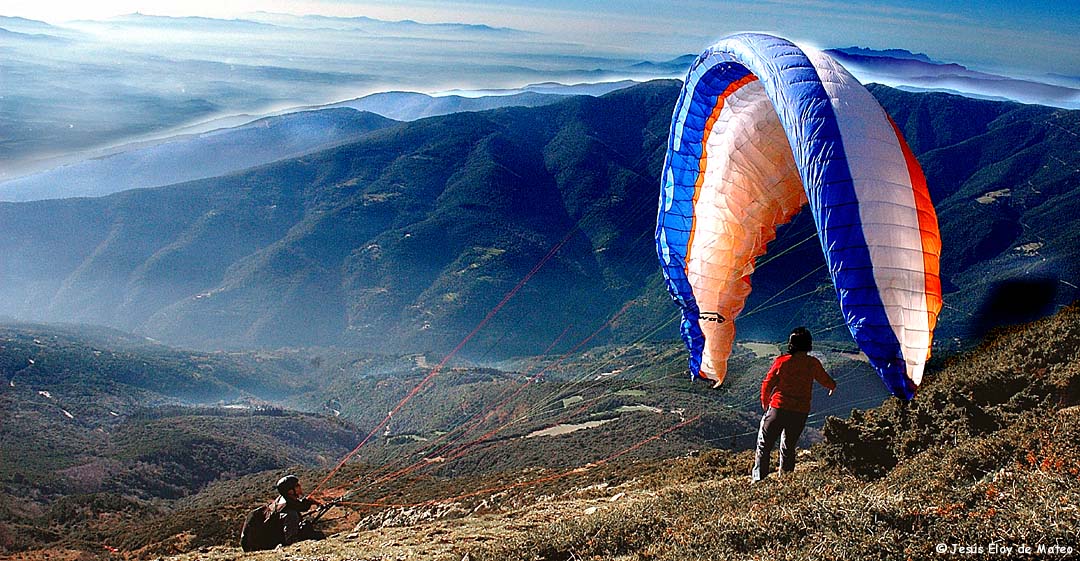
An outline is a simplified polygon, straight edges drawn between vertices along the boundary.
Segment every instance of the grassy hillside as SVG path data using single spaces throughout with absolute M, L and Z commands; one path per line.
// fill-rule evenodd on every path
M 1080 495 L 1080 307 L 1073 306 L 1034 324 L 995 332 L 988 342 L 929 373 L 917 398 L 906 407 L 894 400 L 843 420 L 830 418 L 825 427 L 825 441 L 801 453 L 797 472 L 782 478 L 772 476 L 756 486 L 749 483 L 750 453 L 714 450 L 661 462 L 644 458 L 591 464 L 575 471 L 522 471 L 518 475 L 468 481 L 475 494 L 462 493 L 462 480 L 437 482 L 440 501 L 425 503 L 432 493 L 431 482 L 401 489 L 392 500 L 406 504 L 374 513 L 361 507 L 328 523 L 342 532 L 323 542 L 309 542 L 286 547 L 285 555 L 314 556 L 328 560 L 417 558 L 447 560 L 696 559 L 925 559 L 947 554 L 976 559 L 1000 558 L 997 547 L 1009 558 L 1071 558 L 1077 555 L 1080 523 L 1075 511 Z M 277 559 L 282 553 L 242 555 L 230 543 L 177 559 Z
M 751 458 L 747 455 L 711 455 L 656 474 L 667 479 L 656 497 L 628 509 L 614 508 L 600 516 L 555 524 L 542 535 L 482 549 L 473 559 L 495 559 L 512 557 L 549 559 L 586 558 L 696 559 L 735 558 L 814 559 L 926 558 L 934 556 L 936 544 L 1031 546 L 1071 546 L 1076 555 L 1080 521 L 1073 511 L 1080 496 L 1080 367 L 1080 308 L 1073 307 L 1037 324 L 1000 331 L 988 342 L 931 374 L 910 406 L 896 400 L 845 420 L 831 418 L 824 427 L 825 441 L 804 458 L 805 468 L 788 477 L 750 486 L 745 472 Z M 684 482 L 705 479 L 701 485 Z M 974 558 L 994 557 L 985 552 Z
M 0 428 L 0 548 L 9 553 L 99 552 L 107 545 L 131 554 L 178 553 L 235 541 L 241 514 L 268 497 L 268 485 L 286 471 L 301 471 L 309 482 L 317 481 L 363 439 L 372 436 L 324 491 L 334 496 L 350 491 L 350 500 L 395 504 L 445 499 L 449 493 L 464 495 L 598 462 L 651 462 L 715 448 L 743 449 L 752 442 L 757 408 L 756 386 L 769 361 L 769 344 L 737 348 L 725 391 L 687 382 L 683 349 L 675 343 L 604 346 L 577 353 L 520 358 L 479 367 L 454 360 L 436 372 L 437 359 L 423 355 L 388 356 L 335 349 L 306 349 L 221 353 L 184 352 L 108 329 L 22 324 L 2 328 L 0 407 L 5 416 Z M 881 389 L 867 365 L 848 353 L 822 346 L 821 357 L 844 383 L 834 400 L 821 398 L 806 441 L 818 439 L 822 413 L 869 396 L 881 401 Z M 398 510 L 355 506 L 338 522 L 374 525 L 403 516 Z M 388 420 L 386 414 L 416 388 L 418 392 Z
M 0 436 L 3 440 L 3 496 L 0 501 L 0 548 L 7 552 L 44 547 L 72 547 L 93 551 L 110 536 L 124 536 L 127 541 L 144 539 L 136 529 L 172 515 L 174 501 L 194 494 L 215 482 L 263 472 L 261 490 L 290 466 L 326 465 L 359 443 L 360 433 L 349 424 L 325 417 L 278 410 L 252 411 L 171 407 L 139 411 L 109 424 L 91 428 L 85 423 L 74 424 L 55 411 L 24 406 L 5 394 L 0 396 L 0 403 L 7 414 Z M 198 526 L 189 526 L 184 531 L 198 531 Z
M 0 552 L 20 551 L 49 545 L 101 551 L 99 543 L 110 532 L 170 513 L 172 502 L 198 492 L 212 482 L 296 465 L 321 466 L 331 462 L 359 443 L 358 429 L 345 421 L 324 415 L 306 414 L 270 406 L 269 401 L 312 389 L 313 382 L 288 375 L 277 363 L 258 367 L 225 355 L 177 350 L 117 331 L 93 327 L 11 324 L 0 327 L 0 490 Z

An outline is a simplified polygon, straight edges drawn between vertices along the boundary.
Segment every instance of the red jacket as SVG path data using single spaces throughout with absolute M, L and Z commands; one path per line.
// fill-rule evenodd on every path
M 835 389 L 836 383 L 826 372 L 817 359 L 803 352 L 787 354 L 777 357 L 763 381 L 761 391 L 761 403 L 764 410 L 770 407 L 801 413 L 809 413 L 811 407 L 812 381 L 816 381 L 829 390 Z

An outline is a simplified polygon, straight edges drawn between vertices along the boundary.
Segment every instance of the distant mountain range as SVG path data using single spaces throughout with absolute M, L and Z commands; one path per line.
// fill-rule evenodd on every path
M 346 107 L 378 114 L 395 120 L 410 121 L 426 117 L 469 111 L 480 111 L 504 107 L 535 107 L 554 103 L 572 95 L 583 95 L 598 96 L 635 85 L 635 81 L 621 81 L 567 85 L 556 83 L 533 84 L 521 88 L 504 90 L 481 90 L 473 93 L 482 95 L 432 95 L 416 92 L 393 91 L 376 93 L 356 99 L 330 104 L 325 107 Z
M 0 27 L 6 31 L 24 34 L 47 34 L 54 35 L 65 33 L 62 29 L 42 21 L 18 17 L 6 16 L 0 15 Z
M 197 323 L 212 332 L 181 339 L 195 345 L 358 344 L 380 349 L 446 348 L 460 341 L 462 324 L 474 324 L 559 240 L 573 233 L 563 251 L 523 291 L 483 339 L 490 345 L 521 320 L 560 332 L 570 323 L 579 337 L 598 327 L 580 315 L 611 313 L 646 290 L 646 278 L 656 272 L 648 253 L 638 254 L 633 244 L 643 240 L 622 237 L 622 229 L 646 232 L 654 218 L 654 183 L 648 168 L 659 165 L 659 139 L 665 134 L 674 84 L 652 84 L 602 98 L 574 98 L 546 108 L 455 114 L 388 128 L 365 142 L 282 162 L 247 173 L 154 190 L 131 191 L 100 199 L 28 202 L 39 210 L 2 226 L 9 242 L 3 256 L 4 285 L 21 304 L 2 310 L 12 315 L 118 325 L 168 340 Z M 41 229 L 56 203 L 75 212 L 63 230 Z M 41 234 L 49 231 L 74 245 L 51 257 Z M 505 342 L 503 351 L 522 352 L 546 345 L 521 336 Z M 13 218 L 23 205 L 1 205 L 0 212 Z M 561 302 L 552 309 L 534 308 L 541 302 Z M 593 128 L 602 135 L 594 140 L 582 133 Z M 27 257 L 34 272 L 19 270 Z M 582 293 L 569 286 L 589 287 Z
M 359 139 L 363 134 L 391 125 L 394 121 L 373 114 L 344 109 L 328 109 L 320 111 L 308 111 L 261 119 L 239 127 L 174 138 L 144 147 L 133 147 L 116 154 L 84 161 L 6 182 L 0 183 L 0 200 L 17 201 L 101 196 L 129 189 L 159 186 L 224 175 L 289 157 L 293 157 Z
M 361 16 L 355 17 L 338 17 L 312 14 L 299 16 L 288 14 L 260 11 L 244 15 L 244 19 L 259 22 L 296 28 L 328 29 L 352 31 L 364 31 L 372 33 L 383 33 L 395 31 L 407 31 L 445 32 L 458 33 L 462 32 L 482 34 L 506 34 L 519 37 L 526 37 L 536 34 L 521 30 L 504 27 L 496 27 L 480 24 L 450 23 L 422 23 L 411 20 L 390 21 Z
M 461 97 L 520 94 L 512 103 L 533 106 L 547 101 L 531 93 L 569 93 L 519 84 L 572 83 L 576 92 L 597 95 L 605 86 L 585 90 L 591 84 L 682 78 L 696 55 L 641 48 L 636 55 L 622 49 L 597 50 L 537 32 L 482 25 L 256 13 L 232 19 L 158 16 L 134 13 L 99 21 L 79 21 L 56 25 L 20 18 L 0 17 L 0 74 L 14 78 L 5 82 L 0 117 L 5 142 L 0 143 L 0 181 L 6 181 L 113 154 L 181 134 L 197 134 L 300 108 L 319 108 L 351 98 L 382 91 L 448 92 L 414 110 L 415 99 L 397 114 L 380 103 L 384 116 L 404 120 L 456 111 L 491 109 L 505 102 L 453 100 L 459 87 Z M 1073 108 L 1080 107 L 1080 84 L 1066 76 L 1014 77 L 979 72 L 898 49 L 878 50 L 852 47 L 831 50 L 862 80 L 921 90 L 952 91 L 983 98 L 1001 98 Z M 124 188 L 96 186 L 78 192 L 99 195 Z M 157 180 L 136 186 L 159 185 Z M 73 177 L 65 172 L 62 184 Z
M 155 16 L 135 13 L 100 21 L 77 21 L 54 25 L 22 18 L 0 16 L 0 71 L 5 77 L 0 123 L 5 142 L 0 143 L 0 180 L 7 180 L 115 152 L 117 147 L 177 134 L 181 131 L 201 133 L 190 126 L 240 115 L 271 116 L 289 108 L 317 106 L 388 89 L 436 92 L 462 87 L 503 89 L 538 82 L 607 82 L 635 78 L 645 80 L 668 75 L 633 68 L 648 58 L 582 51 L 581 45 L 547 40 L 527 31 L 482 25 L 253 13 L 237 19 Z
M 252 12 L 241 17 L 227 19 L 191 16 L 181 17 L 144 14 L 136 12 L 112 17 L 104 20 L 83 20 L 70 23 L 76 27 L 119 30 L 124 28 L 172 30 L 202 33 L 258 33 L 271 34 L 283 31 L 307 30 L 361 33 L 377 35 L 391 35 L 395 34 L 462 37 L 470 35 L 481 37 L 501 36 L 511 38 L 523 38 L 534 34 L 522 30 L 478 24 L 448 23 L 422 23 L 411 20 L 390 21 L 366 17 L 339 17 L 319 15 L 296 15 L 266 12 Z
M 391 124 L 393 119 L 406 121 L 464 111 L 478 111 L 511 106 L 539 106 L 557 102 L 571 95 L 600 95 L 637 84 L 627 81 L 566 85 L 555 83 L 534 84 L 517 89 L 479 92 L 487 95 L 431 95 L 414 92 L 383 92 L 352 100 L 252 120 L 250 116 L 235 117 L 244 124 L 228 127 L 230 119 L 221 119 L 200 126 L 205 128 L 219 122 L 222 127 L 196 134 L 185 134 L 118 147 L 100 156 L 0 183 L 0 201 L 18 201 L 101 196 L 130 189 L 160 186 L 222 175 L 358 140 L 363 134 Z
M 13 31 L 0 27 L 0 39 L 6 42 L 23 43 L 32 46 L 60 46 L 69 42 L 64 38 L 42 33 L 30 33 Z
M 642 337 L 674 338 L 674 308 L 661 286 L 652 239 L 659 170 L 678 83 L 660 81 L 627 88 L 599 98 L 573 97 L 547 106 L 445 115 L 381 128 L 352 143 L 226 176 L 90 199 L 0 204 L 0 314 L 26 319 L 96 323 L 133 331 L 175 344 L 212 348 L 343 345 L 382 351 L 446 351 L 458 344 L 510 292 L 516 294 L 470 342 L 465 354 L 492 357 L 537 353 L 559 339 L 564 350 L 618 316 L 591 344 Z M 1075 138 L 1080 112 L 977 100 L 943 94 L 916 94 L 874 85 L 873 91 L 903 130 L 926 171 L 943 230 L 946 303 L 937 335 L 942 349 L 965 343 L 990 324 L 1045 312 L 1076 297 L 1078 219 Z M 794 322 L 825 330 L 842 325 L 828 277 L 819 272 L 790 287 L 790 281 L 822 265 L 821 249 L 806 240 L 813 227 L 803 214 L 782 231 L 770 250 L 781 256 L 754 274 L 755 290 L 738 327 L 743 336 L 767 340 L 781 338 Z M 1019 310 L 999 307 L 1017 282 L 1035 282 Z M 843 329 L 822 336 L 845 341 Z
M 942 64 L 921 53 L 916 53 L 903 49 L 875 49 L 853 46 L 851 47 L 828 49 L 827 52 L 835 58 L 842 57 L 870 57 L 890 59 L 911 60 L 918 61 L 930 64 Z
M 934 61 L 925 55 L 897 49 L 877 50 L 855 47 L 825 50 L 863 82 L 877 82 L 893 86 L 921 89 L 927 91 L 949 91 L 980 98 L 1007 99 L 1030 103 L 1035 103 L 1073 109 L 1080 109 L 1080 88 L 1053 83 L 1053 78 L 1044 81 L 1017 78 L 972 70 L 959 64 Z

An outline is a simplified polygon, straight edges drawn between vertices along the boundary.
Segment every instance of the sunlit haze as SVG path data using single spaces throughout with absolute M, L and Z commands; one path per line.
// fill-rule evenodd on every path
M 860 80 L 1068 107 L 1080 106 L 1080 52 L 1073 44 L 1080 31 L 1080 4 L 1001 2 L 813 2 L 750 1 L 657 3 L 645 0 L 580 2 L 474 1 L 469 2 L 308 0 L 166 1 L 112 0 L 92 3 L 17 0 L 0 6 L 0 77 L 19 77 L 4 81 L 3 115 L 17 135 L 0 149 L 0 181 L 85 158 L 126 143 L 206 130 L 272 113 L 345 101 L 384 91 L 513 93 L 528 85 L 550 82 L 567 85 L 683 77 L 690 57 L 732 32 L 760 31 L 782 36 L 804 46 L 825 49 L 853 47 L 916 52 L 937 72 L 964 74 L 922 82 L 875 68 L 849 67 Z
M 609 52 L 643 52 L 649 50 L 664 54 L 696 52 L 712 40 L 732 32 L 750 30 L 766 31 L 828 47 L 856 45 L 878 48 L 903 48 L 948 60 L 997 67 L 1066 73 L 1080 69 L 1080 53 L 1073 42 L 1080 31 L 1080 4 L 1065 2 L 977 2 L 955 1 L 931 2 L 840 2 L 824 0 L 809 2 L 762 1 L 652 3 L 642 0 L 623 2 L 532 2 L 520 0 L 507 2 L 366 1 L 328 0 L 292 1 L 244 0 L 232 2 L 115 0 L 89 3 L 17 0 L 0 9 L 0 14 L 60 23 L 81 19 L 102 19 L 135 12 L 154 15 L 234 18 L 261 11 L 299 15 L 362 16 L 396 21 L 407 19 L 425 23 L 475 23 L 540 32 Z

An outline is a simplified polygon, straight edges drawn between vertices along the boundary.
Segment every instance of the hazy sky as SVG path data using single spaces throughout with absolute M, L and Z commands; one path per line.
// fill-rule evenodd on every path
M 728 34 L 750 31 L 773 33 L 805 46 L 905 49 L 975 70 L 1055 84 L 1018 95 L 1015 84 L 994 88 L 992 82 L 948 81 L 925 86 L 1039 103 L 1076 103 L 1080 76 L 1080 2 L 918 0 L 914 1 L 777 0 L 687 1 L 625 0 L 207 0 L 0 0 L 0 16 L 16 16 L 59 24 L 54 30 L 16 21 L 0 22 L 10 33 L 0 33 L 5 55 L 0 58 L 0 126 L 9 137 L 0 146 L 0 180 L 92 156 L 87 150 L 106 149 L 134 141 L 219 126 L 219 120 L 325 104 L 396 89 L 428 92 L 483 91 L 553 81 L 565 84 L 681 76 L 685 69 L 670 61 L 698 53 Z M 477 24 L 524 31 L 496 32 L 463 26 L 421 26 L 297 18 L 312 14 L 341 17 L 365 16 L 379 20 Z M 105 23 L 93 22 L 136 12 L 156 16 L 200 16 L 219 19 L 246 18 L 274 26 L 131 17 Z M 913 85 L 899 78 L 866 74 L 858 78 L 894 85 Z
M 0 15 L 18 16 L 58 23 L 74 19 L 98 19 L 136 11 L 146 14 L 182 16 L 236 17 L 251 11 L 371 17 L 390 20 L 411 19 L 426 23 L 445 22 L 477 23 L 544 32 L 582 45 L 583 52 L 592 49 L 637 55 L 655 53 L 652 57 L 699 52 L 715 39 L 737 31 L 764 31 L 824 47 L 857 45 L 878 48 L 904 48 L 947 61 L 954 61 L 989 69 L 1031 70 L 1032 74 L 1051 72 L 1080 75 L 1080 52 L 1075 42 L 1080 33 L 1080 2 L 1057 1 L 943 0 L 849 2 L 837 0 L 773 1 L 703 1 L 659 2 L 652 0 L 551 0 L 543 2 L 516 0 L 454 2 L 439 0 L 158 0 L 98 0 L 91 2 L 48 0 L 5 0 L 0 6 Z

